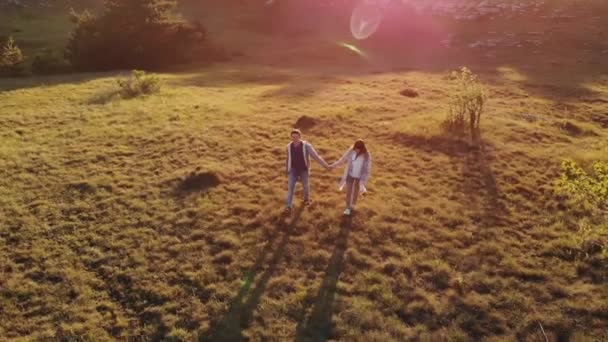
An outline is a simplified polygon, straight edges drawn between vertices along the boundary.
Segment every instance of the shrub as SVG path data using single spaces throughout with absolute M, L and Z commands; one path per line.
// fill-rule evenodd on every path
M 32 71 L 37 74 L 43 74 L 43 75 L 64 73 L 70 71 L 71 68 L 70 64 L 63 56 L 56 52 L 51 50 L 46 50 L 41 54 L 37 55 L 34 59 L 32 63 Z
M 586 211 L 586 215 L 579 223 L 579 234 L 577 237 L 577 243 L 581 244 L 582 250 L 593 250 L 594 246 L 598 248 L 606 259 L 608 259 L 608 242 L 606 238 L 608 235 L 608 219 L 607 215 L 608 205 L 608 162 L 595 162 L 593 165 L 593 172 L 588 173 L 580 167 L 572 160 L 563 160 L 562 167 L 562 174 L 556 185 L 556 191 L 569 197 L 573 205 Z
M 116 80 L 120 89 L 119 94 L 124 98 L 132 98 L 144 95 L 148 95 L 160 92 L 161 86 L 161 81 L 159 77 L 153 74 L 149 74 L 144 71 L 137 70 L 133 70 L 130 76 L 126 78 Z
M 85 11 L 79 14 L 72 11 L 72 16 L 75 27 L 70 37 L 65 51 L 66 57 L 77 70 L 101 70 L 142 68 L 147 69 L 156 68 L 203 59 L 211 52 L 206 39 L 206 32 L 200 23 L 189 23 L 174 13 L 176 2 L 164 0 L 135 0 L 131 1 L 115 0 L 105 0 L 103 12 L 96 17 Z
M 468 68 L 462 67 L 457 71 L 453 71 L 450 75 L 450 79 L 457 81 L 458 89 L 451 95 L 449 115 L 442 125 L 445 130 L 463 135 L 468 124 L 472 136 L 479 129 L 481 116 L 487 99 L 487 92 L 484 86 L 478 80 L 477 76 L 471 72 Z
M 595 162 L 593 165 L 593 173 L 589 174 L 572 160 L 568 159 L 562 162 L 562 173 L 557 183 L 557 188 L 558 192 L 568 194 L 575 204 L 585 207 L 597 208 L 601 210 L 608 208 L 608 162 Z
M 190 335 L 187 330 L 180 328 L 174 327 L 169 333 L 166 337 L 166 340 L 172 342 L 181 342 L 190 341 L 193 339 Z
M 26 73 L 25 63 L 25 57 L 20 48 L 16 44 L 13 38 L 9 37 L 7 41 L 0 46 L 0 74 L 8 76 L 18 76 L 22 75 Z

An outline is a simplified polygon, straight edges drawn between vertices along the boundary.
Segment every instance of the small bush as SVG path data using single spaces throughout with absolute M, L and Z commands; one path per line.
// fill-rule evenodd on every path
M 64 73 L 70 71 L 71 67 L 69 62 L 61 55 L 51 50 L 46 50 L 41 54 L 37 55 L 34 59 L 32 63 L 32 71 L 36 74 L 46 75 L 53 74 L 57 74 Z
M 608 162 L 595 162 L 593 165 L 593 172 L 588 173 L 584 170 L 575 162 L 571 160 L 565 160 L 562 164 L 562 174 L 556 185 L 556 191 L 560 194 L 566 194 L 571 201 L 571 204 L 578 208 L 582 208 L 585 212 L 585 216 L 579 223 L 579 233 L 577 237 L 577 242 L 587 253 L 591 252 L 595 249 L 602 252 L 603 256 L 608 259 Z
M 593 165 L 593 174 L 589 174 L 572 160 L 568 159 L 562 162 L 562 174 L 557 183 L 557 191 L 568 195 L 575 204 L 588 208 L 597 208 L 601 210 L 608 208 L 608 162 L 595 162 Z
M 458 88 L 452 95 L 450 101 L 450 109 L 448 118 L 442 124 L 444 130 L 450 132 L 460 134 L 464 134 L 468 125 L 472 136 L 479 129 L 481 116 L 487 99 L 487 92 L 484 86 L 478 80 L 477 76 L 471 72 L 468 68 L 463 67 L 456 71 L 451 72 L 449 79 L 457 81 Z
M 169 333 L 167 337 L 166 338 L 167 341 L 176 342 L 180 342 L 191 341 L 192 339 L 191 335 L 185 330 L 181 328 L 173 328 Z
M 20 76 L 26 73 L 25 61 L 25 57 L 20 48 L 16 44 L 13 38 L 9 37 L 7 41 L 3 43 L 0 47 L 0 74 L 8 76 Z
M 144 95 L 148 95 L 160 92 L 161 88 L 161 79 L 157 75 L 149 74 L 144 71 L 137 70 L 133 70 L 131 75 L 126 78 L 116 80 L 120 89 L 119 92 L 122 98 L 128 99 Z

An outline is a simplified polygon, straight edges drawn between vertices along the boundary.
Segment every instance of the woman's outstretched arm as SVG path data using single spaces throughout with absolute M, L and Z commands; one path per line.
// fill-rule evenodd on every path
M 335 162 L 330 165 L 330 168 L 334 168 L 341 165 L 346 163 L 348 160 L 349 155 L 352 150 L 352 148 L 349 148 L 345 153 L 339 160 Z

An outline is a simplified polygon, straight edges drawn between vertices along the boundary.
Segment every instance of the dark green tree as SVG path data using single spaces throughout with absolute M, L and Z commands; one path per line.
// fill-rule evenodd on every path
M 106 0 L 101 15 L 95 16 L 87 12 L 79 13 L 72 12 L 76 26 L 72 33 L 66 48 L 66 57 L 76 69 L 88 70 L 133 69 L 137 68 L 150 69 L 204 59 L 210 52 L 205 30 L 200 23 L 189 23 L 176 13 L 176 1 L 160 0 Z

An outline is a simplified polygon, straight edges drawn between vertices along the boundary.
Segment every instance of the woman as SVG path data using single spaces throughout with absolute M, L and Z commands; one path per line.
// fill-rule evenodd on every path
M 346 208 L 344 212 L 345 216 L 350 216 L 353 209 L 356 204 L 359 193 L 366 193 L 366 186 L 371 174 L 371 154 L 367 149 L 363 140 L 359 139 L 354 144 L 338 161 L 330 165 L 332 169 L 342 164 L 348 163 L 340 182 L 339 189 L 342 190 L 346 185 Z

